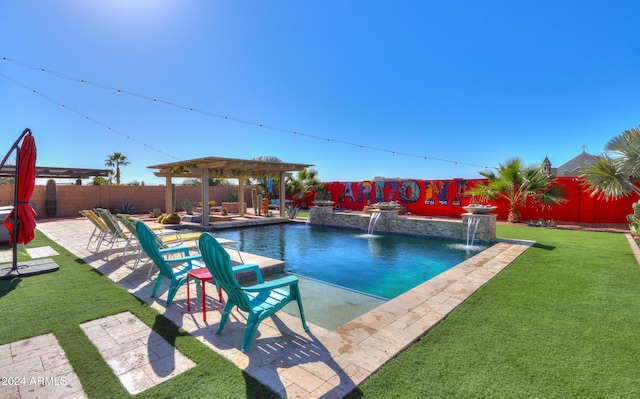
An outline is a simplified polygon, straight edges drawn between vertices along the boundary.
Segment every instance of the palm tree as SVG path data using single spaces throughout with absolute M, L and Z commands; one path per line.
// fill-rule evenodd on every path
M 121 177 L 120 170 L 120 166 L 127 166 L 131 163 L 128 160 L 127 156 L 119 152 L 115 152 L 111 155 L 109 155 L 105 161 L 105 166 L 112 168 L 115 167 L 115 171 L 116 185 L 120 185 L 121 182 L 120 177 Z
M 287 189 L 288 193 L 293 194 L 298 198 L 303 198 L 305 194 L 314 189 L 324 186 L 317 177 L 318 173 L 316 169 L 309 169 L 305 168 L 297 173 L 296 177 L 290 177 L 287 181 Z
M 640 127 L 634 127 L 611 139 L 605 146 L 605 151 L 610 151 L 614 153 L 613 157 L 606 152 L 598 157 L 596 162 L 588 164 L 583 171 L 582 176 L 585 180 L 585 184 L 591 192 L 591 196 L 596 196 L 604 197 L 607 201 L 612 198 L 618 198 L 634 194 L 640 194 L 640 190 L 634 183 L 640 179 Z
M 500 164 L 496 174 L 493 170 L 478 172 L 487 179 L 487 183 L 481 182 L 467 193 L 478 196 L 483 200 L 503 198 L 509 202 L 509 211 L 507 221 L 511 223 L 521 222 L 519 206 L 524 206 L 529 198 L 543 208 L 565 202 L 564 193 L 561 186 L 553 185 L 553 179 L 543 172 L 542 166 L 528 165 L 523 165 L 519 158 L 515 157 L 507 160 L 505 164 Z

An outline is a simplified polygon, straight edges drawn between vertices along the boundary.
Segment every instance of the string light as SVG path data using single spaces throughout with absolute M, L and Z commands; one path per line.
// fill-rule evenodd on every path
M 0 77 L 2 77 L 14 84 L 32 92 L 33 93 L 54 104 L 60 106 L 65 109 L 73 112 L 80 116 L 85 120 L 90 121 L 107 129 L 108 131 L 116 133 L 122 136 L 131 141 L 143 146 L 147 147 L 160 153 L 168 156 L 172 158 L 172 159 L 176 159 L 176 157 L 161 150 L 157 149 L 131 137 L 127 134 L 122 132 L 107 125 L 106 124 L 94 119 L 87 115 L 71 107 L 65 105 L 40 92 L 30 88 L 21 83 L 14 80 L 2 73 L 0 73 Z
M 485 166 L 458 161 L 400 152 L 383 148 L 373 147 L 361 144 L 303 133 L 253 122 L 190 107 L 151 97 L 93 82 L 50 70 L 46 70 L 46 73 L 58 78 L 88 84 L 106 90 L 115 92 L 119 94 L 123 93 L 144 100 L 152 101 L 156 103 L 160 102 L 166 105 L 198 113 L 209 116 L 244 124 L 251 125 L 271 130 L 319 140 L 326 140 L 328 143 L 335 142 L 364 149 L 389 153 L 392 155 L 400 155 L 408 157 L 428 159 L 454 164 L 455 166 L 460 165 L 483 168 L 487 169 L 489 167 Z M 35 66 L 5 57 L 2 57 L 3 62 L 7 61 L 24 68 L 34 70 L 39 70 L 45 74 L 45 68 Z M 5 75 L 0 73 L 1 76 L 24 88 L 25 86 L 16 82 Z M 102 124 L 88 117 L 86 118 L 96 123 Z M 34 93 L 41 95 L 34 90 Z M 157 150 L 159 152 L 163 153 L 163 151 Z M 498 167 L 490 167 L 496 169 Z

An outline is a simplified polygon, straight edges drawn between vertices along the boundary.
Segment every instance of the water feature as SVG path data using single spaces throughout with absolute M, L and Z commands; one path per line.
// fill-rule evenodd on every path
M 467 246 L 473 246 L 474 241 L 481 218 L 479 217 L 473 216 L 469 216 L 468 220 L 467 231 L 467 235 L 466 242 Z
M 374 234 L 376 224 L 381 216 L 381 212 L 371 212 L 370 217 L 369 225 L 368 227 L 367 234 Z
M 309 210 L 309 212 L 306 223 L 309 224 L 313 216 L 317 209 L 316 207 L 310 207 Z

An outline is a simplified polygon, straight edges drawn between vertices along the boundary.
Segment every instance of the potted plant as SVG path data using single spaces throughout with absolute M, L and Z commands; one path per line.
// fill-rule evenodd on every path
M 336 203 L 335 202 L 331 200 L 332 196 L 331 192 L 327 191 L 324 185 L 322 185 L 317 189 L 313 203 L 314 205 L 319 206 L 332 206 Z

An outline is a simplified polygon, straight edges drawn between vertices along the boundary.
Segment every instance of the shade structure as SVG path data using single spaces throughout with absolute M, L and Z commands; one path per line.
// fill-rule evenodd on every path
M 36 213 L 30 205 L 29 202 L 33 193 L 35 184 L 37 152 L 33 136 L 29 133 L 24 139 L 22 145 L 19 149 L 17 155 L 18 174 L 15 182 L 16 186 L 16 205 L 13 210 L 5 219 L 5 226 L 9 229 L 10 235 L 10 243 L 13 245 L 20 243 L 27 244 L 34 238 L 34 232 L 36 224 L 35 219 Z M 14 223 L 17 223 L 17 229 L 14 228 Z

